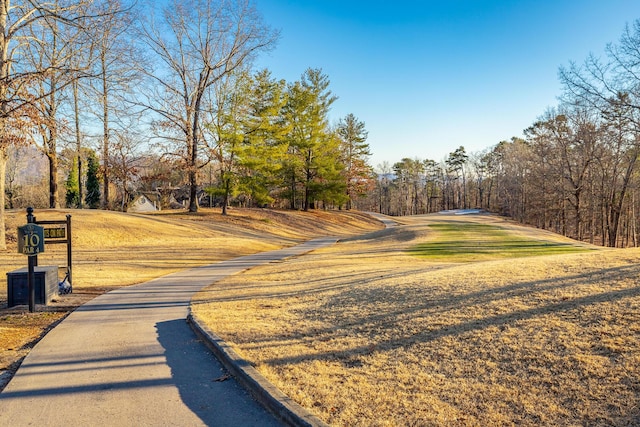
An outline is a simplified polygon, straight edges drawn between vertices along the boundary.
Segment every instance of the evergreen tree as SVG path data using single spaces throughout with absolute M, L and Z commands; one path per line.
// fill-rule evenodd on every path
M 466 192 L 466 186 L 465 165 L 468 159 L 468 155 L 467 155 L 464 147 L 462 145 L 454 151 L 450 153 L 448 158 L 444 161 L 448 169 L 448 175 L 449 186 L 451 193 L 451 198 L 453 201 L 453 208 L 456 209 L 462 208 L 467 210 L 468 206 Z M 459 185 L 460 178 L 462 178 L 462 186 Z
M 268 70 L 262 70 L 253 75 L 243 72 L 223 78 L 215 85 L 216 93 L 216 109 L 215 120 L 207 124 L 206 128 L 214 142 L 210 154 L 217 160 L 218 168 L 216 185 L 205 190 L 212 196 L 219 196 L 222 200 L 222 214 L 225 215 L 228 202 L 232 196 L 241 196 L 247 204 L 262 206 L 272 202 L 272 190 L 278 186 L 277 171 L 281 168 L 286 149 L 286 140 L 287 126 L 282 113 L 286 101 L 285 82 L 274 80 Z
M 368 163 L 368 158 L 371 154 L 369 145 L 366 141 L 368 134 L 365 128 L 365 124 L 357 119 L 353 114 L 348 114 L 345 118 L 340 120 L 337 129 L 337 133 L 340 138 L 340 146 L 342 161 L 345 167 L 345 174 L 347 198 L 347 209 L 351 209 L 353 200 L 357 196 L 361 196 L 365 195 L 373 189 L 375 185 L 372 168 Z
M 208 188 L 207 191 L 211 197 L 218 196 L 222 198 L 222 215 L 227 215 L 227 209 L 230 199 L 236 192 L 238 177 L 238 167 L 241 156 L 243 140 L 245 139 L 245 130 L 243 124 L 247 119 L 247 115 L 252 79 L 248 73 L 242 72 L 235 74 L 230 74 L 218 80 L 213 86 L 215 91 L 216 107 L 214 120 L 206 126 L 214 142 L 211 154 L 218 162 L 218 182 L 216 187 Z
M 96 152 L 91 151 L 88 156 L 87 161 L 87 171 L 86 192 L 85 201 L 90 209 L 97 209 L 100 205 L 100 200 L 101 196 L 99 174 L 99 162 L 95 153 Z
M 315 207 L 315 203 L 321 196 L 325 199 L 329 195 L 324 191 L 335 187 L 332 174 L 333 168 L 339 165 L 339 151 L 333 147 L 336 139 L 329 130 L 328 115 L 332 103 L 337 99 L 328 88 L 330 79 L 318 69 L 308 69 L 303 75 L 301 80 L 289 86 L 287 105 L 285 111 L 291 129 L 288 136 L 288 149 L 286 161 L 283 170 L 286 175 L 286 180 L 289 184 L 289 195 L 292 209 L 296 208 L 297 193 L 299 188 L 303 194 L 302 199 L 302 207 L 305 211 Z
M 322 143 L 316 147 L 313 161 L 311 167 L 316 177 L 307 184 L 310 203 L 309 207 L 315 207 L 315 202 L 319 201 L 323 202 L 323 208 L 332 207 L 339 207 L 348 202 L 346 182 L 344 178 L 344 164 L 340 159 L 340 140 L 338 136 L 335 132 L 329 132 Z
M 74 159 L 65 184 L 66 192 L 66 207 L 79 207 L 80 195 L 80 190 L 78 172 L 78 167 L 77 163 Z
M 260 206 L 273 202 L 272 191 L 282 185 L 282 181 L 277 173 L 281 170 L 287 149 L 286 136 L 289 130 L 286 121 L 283 116 L 283 109 L 286 103 L 286 84 L 284 80 L 276 80 L 271 77 L 271 73 L 267 69 L 259 72 L 254 76 L 250 90 L 249 102 L 246 119 L 244 123 L 244 138 L 239 157 L 239 192 L 248 196 L 253 203 Z

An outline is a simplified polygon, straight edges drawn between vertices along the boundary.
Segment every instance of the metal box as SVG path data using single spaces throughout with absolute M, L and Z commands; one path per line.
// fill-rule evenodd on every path
M 47 305 L 58 292 L 58 266 L 34 266 L 35 303 Z M 29 304 L 28 277 L 28 268 L 24 267 L 7 273 L 7 282 L 8 306 L 25 305 Z

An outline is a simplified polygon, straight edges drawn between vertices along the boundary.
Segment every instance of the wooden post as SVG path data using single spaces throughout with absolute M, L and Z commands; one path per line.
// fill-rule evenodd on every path
M 68 280 L 70 285 L 73 285 L 72 274 L 72 240 L 71 219 L 71 215 L 67 213 L 66 217 L 66 221 L 67 243 L 67 266 Z
M 35 255 L 28 255 L 28 274 L 27 279 L 29 298 L 28 305 L 29 303 L 29 312 L 32 313 L 35 311 L 35 278 L 34 269 L 37 264 L 37 259 Z M 35 218 L 33 214 L 33 208 L 28 206 L 27 211 L 27 223 L 35 223 Z

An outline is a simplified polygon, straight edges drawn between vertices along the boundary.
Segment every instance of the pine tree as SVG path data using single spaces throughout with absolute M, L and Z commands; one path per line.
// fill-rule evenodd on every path
M 66 192 L 66 207 L 78 207 L 80 199 L 78 169 L 77 163 L 74 158 L 74 160 L 65 184 Z
M 91 151 L 88 156 L 87 161 L 87 171 L 86 192 L 85 201 L 90 209 L 97 209 L 100 205 L 100 200 L 101 196 L 99 174 L 99 162 L 95 153 L 96 152 Z
M 283 116 L 283 109 L 286 103 L 286 84 L 284 80 L 274 80 L 267 69 L 254 74 L 250 90 L 247 114 L 243 123 L 244 135 L 243 143 L 240 148 L 238 161 L 239 171 L 238 190 L 243 194 L 247 195 L 255 205 L 262 206 L 273 202 L 272 191 L 282 185 L 279 173 L 287 150 L 286 135 L 289 130 Z
M 205 190 L 212 196 L 217 196 L 222 199 L 222 214 L 226 215 L 226 207 L 232 196 L 241 196 L 248 204 L 262 206 L 272 202 L 271 190 L 279 184 L 276 177 L 286 150 L 286 136 L 287 128 L 282 112 L 286 99 L 285 92 L 286 82 L 274 80 L 268 70 L 262 70 L 252 76 L 245 72 L 222 79 L 215 85 L 217 101 L 215 119 L 205 127 L 215 143 L 210 153 L 218 161 L 217 184 Z
M 308 190 L 310 201 L 309 207 L 315 207 L 315 202 L 319 201 L 323 202 L 323 208 L 341 206 L 347 203 L 348 199 L 347 194 L 346 182 L 344 178 L 344 165 L 340 158 L 340 140 L 335 132 L 328 132 L 321 144 L 316 147 L 314 151 L 314 157 L 311 165 L 314 175 L 314 179 L 308 183 Z
M 227 215 L 227 209 L 230 199 L 236 191 L 238 176 L 238 164 L 242 143 L 245 137 L 242 124 L 248 102 L 248 88 L 251 84 L 251 77 L 245 71 L 237 74 L 230 74 L 220 79 L 214 84 L 216 103 L 216 112 L 214 120 L 206 126 L 214 142 L 214 146 L 211 153 L 218 163 L 217 186 L 206 189 L 210 197 L 217 196 L 222 198 L 222 215 Z
M 330 83 L 328 77 L 318 69 L 308 69 L 303 75 L 301 80 L 289 86 L 287 105 L 285 111 L 291 129 L 288 136 L 289 145 L 286 160 L 283 171 L 289 184 L 289 195 L 292 210 L 296 207 L 296 203 L 298 188 L 302 191 L 302 208 L 306 211 L 315 207 L 315 202 L 326 198 L 328 188 L 336 188 L 337 183 L 333 182 L 333 166 L 340 164 L 339 157 L 339 150 L 333 149 L 335 140 L 333 133 L 329 131 L 328 116 L 331 104 L 337 99 L 328 88 Z
M 372 179 L 373 171 L 371 167 L 368 163 L 368 158 L 371 154 L 369 145 L 366 141 L 368 134 L 365 128 L 365 124 L 357 119 L 353 114 L 348 114 L 345 118 L 340 120 L 337 129 L 337 133 L 340 138 L 340 145 L 342 160 L 345 166 L 345 174 L 347 198 L 347 209 L 351 209 L 353 198 L 365 195 L 373 189 L 376 182 Z

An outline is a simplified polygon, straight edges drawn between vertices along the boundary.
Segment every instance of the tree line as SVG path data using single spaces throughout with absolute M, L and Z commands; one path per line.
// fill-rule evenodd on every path
M 602 58 L 592 54 L 581 64 L 573 63 L 558 70 L 563 89 L 558 106 L 545 112 L 524 132 L 524 138 L 516 137 L 501 142 L 482 152 L 469 154 L 461 146 L 441 162 L 406 158 L 392 165 L 385 163 L 379 167 L 380 178 L 376 190 L 367 200 L 367 208 L 393 215 L 421 214 L 450 209 L 479 208 L 509 216 L 518 221 L 580 240 L 609 247 L 637 246 L 640 205 L 640 174 L 638 168 L 638 157 L 640 153 L 640 20 L 626 27 L 619 41 L 608 45 Z
M 197 212 L 203 191 L 225 211 L 232 201 L 248 206 L 274 205 L 306 210 L 317 206 L 350 207 L 353 200 L 376 184 L 367 158 L 370 154 L 364 124 L 351 113 L 336 123 L 329 123 L 329 111 L 336 97 L 331 91 L 329 78 L 319 69 L 309 67 L 295 83 L 274 78 L 268 70 L 254 70 L 254 58 L 275 47 L 279 34 L 267 25 L 251 0 L 171 0 L 165 3 L 116 0 L 0 0 L 0 245 L 5 245 L 4 206 L 19 203 L 20 189 L 12 179 L 7 189 L 7 172 L 15 171 L 25 146 L 36 145 L 48 160 L 48 207 L 98 207 L 124 210 L 137 191 L 160 191 L 166 197 L 168 192 L 184 190 L 189 212 Z
M 329 78 L 318 68 L 308 68 L 297 82 L 287 82 L 252 66 L 256 56 L 275 47 L 278 37 L 249 0 L 210 1 L 200 0 L 172 0 L 164 4 L 111 0 L 57 0 L 49 2 L 0 0 L 0 245 L 5 245 L 4 208 L 20 205 L 20 190 L 14 179 L 27 146 L 37 146 L 47 159 L 47 205 L 124 210 L 137 192 L 156 191 L 168 206 L 171 194 L 181 193 L 191 213 L 196 211 L 205 193 L 209 204 L 221 206 L 224 214 L 230 204 L 306 209 L 325 207 L 368 209 L 392 215 L 408 215 L 464 208 L 481 208 L 581 240 L 612 247 L 637 245 L 638 176 L 640 87 L 639 82 L 640 22 L 628 26 L 618 42 L 608 46 L 603 58 L 589 56 L 584 62 L 559 69 L 563 90 L 561 104 L 540 116 L 524 133 L 524 138 L 514 137 L 479 153 L 467 153 L 462 145 L 441 162 L 405 158 L 392 165 L 384 162 L 373 175 L 368 159 L 370 155 L 365 125 L 352 113 L 333 124 L 327 119 L 336 97 L 331 91 Z

